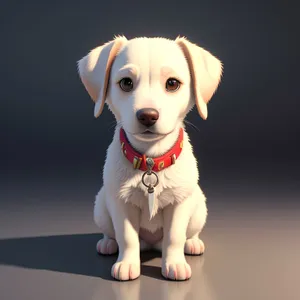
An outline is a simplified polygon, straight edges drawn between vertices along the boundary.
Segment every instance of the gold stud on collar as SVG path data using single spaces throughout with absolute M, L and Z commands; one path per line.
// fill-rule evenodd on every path
M 180 147 L 182 150 L 183 146 L 183 139 L 180 144 Z
M 126 156 L 127 154 L 126 149 L 124 147 L 124 142 L 122 142 L 121 145 L 121 149 L 124 155 Z
M 159 162 L 158 166 L 158 170 L 160 170 L 164 168 L 164 161 L 160 161 L 162 162 Z
M 135 169 L 139 169 L 142 161 L 142 158 L 139 158 L 135 156 L 133 162 L 133 168 Z
M 174 154 L 171 156 L 172 164 L 175 164 L 176 160 L 176 155 Z

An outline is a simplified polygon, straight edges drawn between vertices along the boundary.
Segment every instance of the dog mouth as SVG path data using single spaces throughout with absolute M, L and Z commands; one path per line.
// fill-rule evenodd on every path
M 155 141 L 160 139 L 167 135 L 165 134 L 160 133 L 153 131 L 149 130 L 151 129 L 147 129 L 142 132 L 134 134 L 132 135 L 137 139 L 143 141 Z
M 132 134 L 137 140 L 147 142 L 154 142 L 162 139 L 168 135 L 173 132 L 174 131 L 172 131 L 165 133 L 161 133 L 153 131 L 149 130 L 151 129 L 147 129 L 142 132 L 137 133 L 133 134 Z
M 147 129 L 148 130 L 146 130 L 140 134 L 144 135 L 160 135 L 158 134 L 153 132 Z
M 138 134 L 138 136 L 139 136 L 150 139 L 153 138 L 161 138 L 167 135 L 168 134 L 165 134 L 149 130 L 150 129 L 146 129 L 146 130 Z

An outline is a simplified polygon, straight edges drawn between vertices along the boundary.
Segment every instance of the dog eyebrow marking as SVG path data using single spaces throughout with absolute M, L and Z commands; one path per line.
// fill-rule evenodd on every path
M 174 78 L 178 80 L 182 83 L 184 82 L 182 81 L 180 76 L 170 67 L 166 66 L 163 66 L 161 69 L 161 79 L 164 81 L 168 79 L 169 78 Z
M 123 78 L 126 77 L 134 77 L 136 79 L 139 75 L 139 69 L 133 64 L 128 64 L 124 66 L 117 72 L 115 81 L 118 82 Z

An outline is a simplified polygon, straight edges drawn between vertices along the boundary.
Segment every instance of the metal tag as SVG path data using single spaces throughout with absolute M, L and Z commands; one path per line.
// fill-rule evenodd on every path
M 153 171 L 152 171 L 154 164 L 154 162 L 152 158 L 147 158 L 146 161 L 147 167 L 147 171 L 145 172 L 144 173 L 142 177 L 142 183 L 147 187 L 148 195 L 148 205 L 150 216 L 150 220 L 153 218 L 154 214 L 155 195 L 155 191 L 154 188 L 158 185 L 159 181 L 157 174 Z M 147 184 L 145 181 L 145 176 L 150 176 L 153 175 L 155 176 L 156 180 L 155 184 Z
M 151 190 L 151 188 L 148 189 L 148 205 L 150 216 L 150 221 L 153 217 L 154 213 L 155 197 L 155 194 L 153 186 Z

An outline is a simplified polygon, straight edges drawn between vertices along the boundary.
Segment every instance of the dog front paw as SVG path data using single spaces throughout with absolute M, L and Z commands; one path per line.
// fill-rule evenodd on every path
M 121 262 L 116 262 L 112 267 L 111 273 L 112 277 L 116 279 L 117 280 L 124 281 L 133 280 L 139 277 L 140 275 L 140 265 L 138 264 L 133 264 L 125 262 L 119 261 Z
M 202 240 L 198 238 L 193 238 L 191 239 L 187 239 L 185 243 L 184 252 L 185 254 L 190 255 L 200 255 L 204 253 L 205 247 L 205 246 Z
M 111 255 L 117 253 L 118 250 L 118 246 L 117 242 L 113 239 L 107 238 L 103 237 L 105 238 L 99 240 L 96 246 L 96 249 L 99 254 L 106 255 Z
M 178 263 L 174 262 L 175 263 L 164 263 L 162 267 L 162 275 L 167 279 L 172 280 L 176 280 L 181 281 L 189 279 L 191 277 L 192 273 L 189 263 L 183 262 Z

